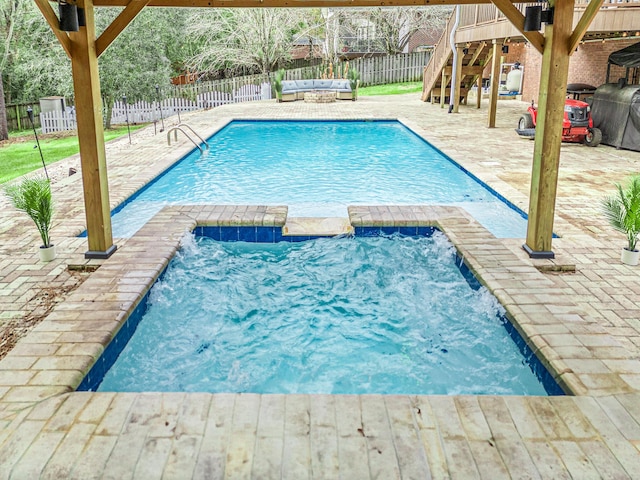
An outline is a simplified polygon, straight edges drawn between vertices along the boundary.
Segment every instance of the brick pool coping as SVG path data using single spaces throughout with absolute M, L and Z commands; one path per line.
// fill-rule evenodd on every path
M 8 354 L 0 364 L 0 385 L 9 389 L 2 398 L 5 402 L 36 400 L 73 390 L 153 284 L 175 253 L 184 234 L 198 226 L 272 226 L 280 228 L 287 222 L 287 206 L 223 206 L 197 205 L 192 206 L 166 207 L 124 245 L 120 254 L 109 259 Z M 551 279 L 518 258 L 497 239 L 461 209 L 451 207 L 419 206 L 350 206 L 348 210 L 352 227 L 381 226 L 437 226 L 451 239 L 461 256 L 480 281 L 498 298 L 521 335 L 565 391 L 575 395 L 603 395 L 634 392 L 634 388 L 624 380 L 639 373 L 628 371 L 635 358 L 600 326 L 576 312 L 577 307 L 563 291 L 562 278 Z
M 561 386 L 576 397 L 408 396 L 99 393 L 73 391 L 176 252 L 183 235 L 198 226 L 284 226 L 287 207 L 195 205 L 164 208 L 81 285 L 0 362 L 0 452 L 5 460 L 0 467 L 0 479 L 8 472 L 44 473 L 53 476 L 88 474 L 87 458 L 98 461 L 98 471 L 117 477 L 116 472 L 152 469 L 153 454 L 164 458 L 162 470 L 166 474 L 186 462 L 195 478 L 214 472 L 273 479 L 279 470 L 284 478 L 299 478 L 303 472 L 318 471 L 329 478 L 338 472 L 350 478 L 417 476 L 493 472 L 514 475 L 540 473 L 549 468 L 560 473 L 585 466 L 577 453 L 593 451 L 598 457 L 590 463 L 597 471 L 613 471 L 625 479 L 640 469 L 640 396 L 632 386 L 639 374 L 637 360 L 598 324 L 579 314 L 560 276 L 552 279 L 521 259 L 460 208 L 435 206 L 349 206 L 352 226 L 437 226 L 449 237 L 468 266 L 506 308 L 515 326 Z M 64 466 L 73 455 L 85 460 L 74 463 Z M 542 467 L 533 460 L 540 456 L 549 462 Z

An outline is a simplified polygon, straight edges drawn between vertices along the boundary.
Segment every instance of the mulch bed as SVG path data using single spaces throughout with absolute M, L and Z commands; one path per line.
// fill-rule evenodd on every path
M 49 314 L 57 304 L 61 303 L 66 297 L 70 293 L 83 283 L 89 274 L 88 272 L 72 271 L 68 271 L 64 273 L 69 276 L 62 286 L 56 287 L 42 287 L 25 306 L 25 317 L 13 319 L 0 327 L 0 360 L 15 346 L 17 342 L 27 334 Z

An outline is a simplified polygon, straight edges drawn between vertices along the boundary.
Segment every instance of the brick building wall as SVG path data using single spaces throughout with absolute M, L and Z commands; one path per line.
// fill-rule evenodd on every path
M 411 36 L 406 49 L 408 51 L 405 53 L 410 53 L 414 51 L 417 47 L 422 46 L 431 46 L 435 45 L 438 41 L 442 33 L 442 30 L 433 30 L 419 29 L 415 34 Z
M 315 45 L 315 43 L 311 49 L 309 45 L 296 45 L 292 48 L 291 53 L 292 59 L 303 59 L 318 58 L 322 58 L 323 54 L 322 45 Z
M 535 48 L 530 45 L 527 45 L 524 50 L 523 55 L 524 53 L 524 72 L 522 96 L 523 100 L 528 102 L 533 100 L 537 103 L 541 70 L 542 56 Z
M 507 54 L 503 54 L 504 58 L 504 63 L 514 63 L 519 62 L 520 64 L 524 64 L 525 44 L 526 43 L 522 42 L 517 43 L 508 43 L 509 51 Z
M 598 87 L 606 81 L 607 64 L 608 58 L 611 53 L 638 42 L 638 38 L 633 37 L 627 40 L 589 42 L 579 45 L 578 49 L 570 58 L 568 77 L 568 83 L 584 83 Z M 538 96 L 542 55 L 534 48 L 530 46 L 524 49 L 524 61 L 520 61 L 525 66 L 522 97 L 524 101 L 537 100 Z M 625 69 L 620 67 L 612 66 L 609 81 L 613 83 L 625 75 Z

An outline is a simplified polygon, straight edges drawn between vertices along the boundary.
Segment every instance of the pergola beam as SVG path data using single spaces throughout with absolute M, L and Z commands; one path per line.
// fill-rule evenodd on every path
M 126 27 L 151 0 L 131 0 L 125 8 L 102 33 L 99 38 L 96 39 L 96 53 L 98 58 Z
M 154 7 L 187 7 L 210 8 L 236 8 L 240 7 L 251 8 L 271 8 L 275 7 L 296 8 L 331 7 L 381 7 L 416 6 L 456 5 L 469 4 L 490 4 L 492 0 L 394 0 L 390 1 L 384 0 L 151 0 L 147 6 Z M 95 0 L 93 4 L 97 7 L 126 7 L 131 0 Z
M 71 42 L 66 32 L 60 30 L 58 18 L 48 0 L 35 0 L 36 5 L 40 10 L 45 19 L 51 28 L 68 57 L 71 58 Z
M 512 24 L 529 42 L 532 45 L 541 53 L 543 53 L 544 47 L 544 37 L 539 31 L 524 31 L 524 17 L 520 11 L 508 0 L 491 0 L 494 5 L 499 9 Z
M 604 0 L 591 0 L 578 22 L 569 40 L 568 54 L 572 55 L 581 40 L 604 2 Z

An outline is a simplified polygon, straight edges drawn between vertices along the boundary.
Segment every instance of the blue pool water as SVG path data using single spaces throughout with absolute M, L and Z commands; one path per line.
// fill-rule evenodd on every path
M 202 156 L 197 149 L 125 204 L 113 217 L 114 237 L 129 237 L 166 204 L 226 204 L 289 205 L 289 216 L 347 216 L 347 205 L 424 204 L 454 205 L 463 207 L 495 235 L 502 238 L 524 238 L 526 234 L 526 221 L 523 213 L 509 206 L 495 194 L 432 146 L 397 121 L 234 121 L 208 140 L 211 146 Z
M 489 292 L 460 271 L 454 249 L 443 234 L 436 232 L 430 237 L 389 237 L 324 239 L 293 243 L 272 243 L 220 242 L 204 237 L 189 237 L 149 296 L 147 310 L 127 345 L 100 384 L 98 391 L 151 391 L 362 394 L 512 394 L 547 395 L 546 389 L 532 370 L 532 353 L 525 349 L 525 357 L 509 334 L 510 324 L 504 319 L 502 307 Z

